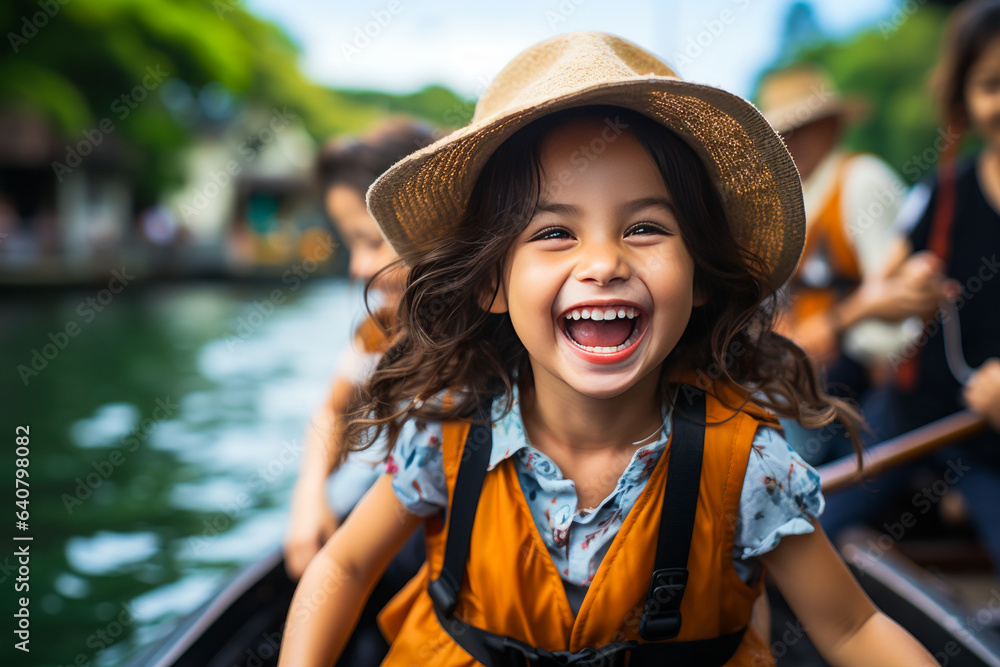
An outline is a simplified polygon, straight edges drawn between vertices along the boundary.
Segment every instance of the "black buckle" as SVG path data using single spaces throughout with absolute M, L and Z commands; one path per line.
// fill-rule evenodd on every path
M 587 647 L 575 652 L 561 650 L 555 651 L 549 651 L 540 647 L 531 647 L 516 641 L 509 640 L 505 642 L 504 651 L 509 664 L 521 666 L 525 660 L 530 667 L 613 667 L 619 663 L 618 659 L 622 651 L 631 649 L 633 643 L 606 646 L 599 650 L 591 647 Z M 612 646 L 611 650 L 605 650 Z
M 455 587 L 450 584 L 447 578 L 447 572 L 441 572 L 440 576 L 428 584 L 428 593 L 432 600 L 434 606 L 444 617 L 451 618 L 457 605 L 457 596 L 455 592 Z
M 591 664 L 592 658 L 596 655 L 596 651 L 592 648 L 586 647 L 577 652 L 572 652 L 563 650 L 551 651 L 538 647 L 535 650 L 538 667 L 559 667 L 566 666 L 585 667 Z M 533 665 L 537 663 L 532 662 Z
M 653 572 L 644 612 L 640 622 L 640 636 L 647 641 L 660 641 L 674 638 L 679 634 L 681 623 L 680 605 L 686 587 L 688 572 L 685 568 L 664 568 Z

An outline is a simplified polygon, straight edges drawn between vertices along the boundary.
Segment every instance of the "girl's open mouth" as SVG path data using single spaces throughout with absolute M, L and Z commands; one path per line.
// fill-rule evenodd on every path
M 632 305 L 618 304 L 602 306 L 586 306 L 576 307 L 567 311 L 560 316 L 560 328 L 565 337 L 576 349 L 587 353 L 587 357 L 597 361 L 591 355 L 603 361 L 613 362 L 627 357 L 646 329 L 648 318 L 641 310 Z

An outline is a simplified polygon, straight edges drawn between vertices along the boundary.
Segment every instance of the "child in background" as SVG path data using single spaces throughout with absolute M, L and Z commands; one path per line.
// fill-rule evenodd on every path
M 804 226 L 800 183 L 790 157 L 776 134 L 748 102 L 718 89 L 682 81 L 656 57 L 615 36 L 591 32 L 561 35 L 527 49 L 501 72 L 480 99 L 472 124 L 400 162 L 374 184 L 368 195 L 371 213 L 410 270 L 398 313 L 400 333 L 373 373 L 345 434 L 352 446 L 371 446 L 383 431 L 393 443 L 388 475 L 380 479 L 305 572 L 290 609 L 280 665 L 328 665 L 338 656 L 376 579 L 395 552 L 423 522 L 429 561 L 379 617 L 392 646 L 383 665 L 629 664 L 774 665 L 766 642 L 749 624 L 765 566 L 825 657 L 834 666 L 936 665 L 920 644 L 871 605 L 817 525 L 823 504 L 818 477 L 783 441 L 770 411 L 815 427 L 841 417 L 856 431 L 857 415 L 821 390 L 806 355 L 772 330 L 771 296 L 791 274 L 801 252 Z
M 1000 23 L 1000 0 L 980 0 L 959 5 L 950 17 L 936 79 L 943 126 L 959 137 L 946 146 L 935 177 L 914 187 L 897 224 L 900 238 L 890 252 L 882 279 L 872 281 L 861 290 L 876 307 L 868 309 L 882 319 L 920 318 L 925 326 L 921 347 L 907 347 L 894 361 L 896 373 L 890 385 L 873 397 L 865 411 L 878 416 L 872 420 L 878 440 L 890 438 L 969 407 L 1000 428 L 997 379 L 1000 368 L 1000 260 Z M 939 471 L 947 469 L 948 461 L 960 460 L 971 467 L 953 485 L 961 493 L 975 529 L 992 558 L 995 573 L 1000 573 L 1000 434 L 993 430 L 934 454 L 920 464 L 932 463 Z M 882 509 L 893 488 L 899 488 L 912 472 L 912 466 L 879 478 L 868 488 L 854 487 L 832 497 L 822 523 L 834 538 L 846 526 L 866 519 Z M 971 131 L 983 139 L 983 149 L 969 158 L 957 159 L 962 137 Z M 958 325 L 952 342 L 945 329 Z M 945 305 L 950 298 L 954 302 L 952 311 Z
M 315 413 L 307 430 L 305 451 L 294 493 L 289 527 L 285 539 L 286 565 L 291 576 L 298 579 L 311 559 L 380 473 L 362 461 L 349 459 L 340 469 L 344 471 L 328 484 L 329 475 L 340 466 L 343 449 L 340 429 L 345 408 L 353 398 L 357 387 L 364 383 L 385 347 L 384 324 L 367 316 L 355 333 L 352 345 L 343 351 L 328 399 Z M 412 121 L 396 119 L 385 122 L 362 138 L 340 140 L 326 146 L 320 153 L 317 168 L 325 209 L 350 253 L 350 277 L 366 281 L 378 293 L 380 302 L 375 315 L 385 318 L 397 305 L 405 278 L 401 271 L 379 272 L 396 260 L 396 254 L 383 239 L 364 202 L 364 192 L 376 178 L 402 157 L 430 143 L 434 137 L 430 129 Z M 327 503 L 328 486 L 332 486 L 333 508 Z
M 385 334 L 400 297 L 405 279 L 404 271 L 382 271 L 396 259 L 393 249 L 385 242 L 365 206 L 364 193 L 371 183 L 400 158 L 434 141 L 431 129 L 412 120 L 390 119 L 360 138 L 339 140 L 321 149 L 316 168 L 325 210 L 350 254 L 349 272 L 353 279 L 366 281 L 367 286 L 378 293 L 378 306 L 358 326 L 351 345 L 343 351 L 327 399 L 315 412 L 306 431 L 304 451 L 295 488 L 284 543 L 286 570 L 293 579 L 298 579 L 310 561 L 381 473 L 379 458 L 359 453 L 346 458 L 343 443 L 344 414 L 358 387 L 364 384 L 387 345 Z M 377 664 L 386 647 L 374 623 L 374 614 L 418 569 L 424 558 L 422 537 L 416 534 L 392 563 L 373 598 L 369 618 L 363 619 L 350 651 L 345 656 L 352 665 Z

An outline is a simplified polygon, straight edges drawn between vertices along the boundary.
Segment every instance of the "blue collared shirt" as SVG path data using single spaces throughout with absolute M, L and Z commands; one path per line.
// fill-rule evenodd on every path
M 505 459 L 513 457 L 518 479 L 536 526 L 566 586 L 574 612 L 609 547 L 668 444 L 671 422 L 669 409 L 664 409 L 664 425 L 657 440 L 636 449 L 613 491 L 594 508 L 579 508 L 575 483 L 564 477 L 555 462 L 528 442 L 521 416 L 519 397 L 515 388 L 513 408 L 504 416 L 499 398 L 493 405 L 493 439 L 489 467 L 490 471 Z M 783 536 L 812 532 L 811 518 L 820 516 L 824 503 L 818 474 L 792 449 L 777 430 L 764 426 L 757 429 L 745 476 L 736 531 L 734 565 L 745 582 L 754 581 L 760 568 L 755 561 L 743 562 L 773 549 Z M 426 518 L 447 507 L 447 491 L 442 461 L 440 423 L 421 420 L 407 421 L 386 464 L 386 472 L 394 474 L 393 487 L 401 503 L 410 511 Z

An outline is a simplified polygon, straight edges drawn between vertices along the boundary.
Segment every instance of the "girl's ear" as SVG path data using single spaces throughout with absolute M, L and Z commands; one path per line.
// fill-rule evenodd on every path
M 492 301 L 489 305 L 488 309 L 490 313 L 501 314 L 508 311 L 508 307 L 505 294 L 501 285 L 501 288 L 495 291 L 491 290 L 490 294 L 487 294 L 484 300 L 484 307 L 492 295 Z
M 707 295 L 703 289 L 699 286 L 695 285 L 693 292 L 693 299 L 692 306 L 697 307 L 702 306 L 706 304 L 708 299 Z
M 508 307 L 503 280 L 495 275 L 488 281 L 484 280 L 485 285 L 480 285 L 481 294 L 479 301 L 480 308 L 494 314 L 502 314 L 508 312 Z

